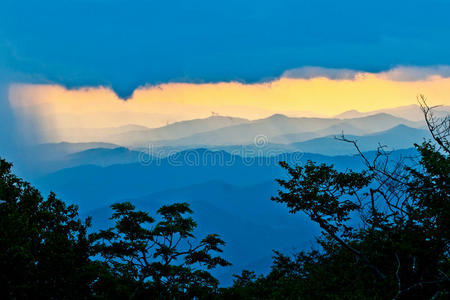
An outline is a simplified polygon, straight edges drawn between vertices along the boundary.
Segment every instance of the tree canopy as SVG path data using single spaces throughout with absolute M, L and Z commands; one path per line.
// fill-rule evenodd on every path
M 0 204 L 0 271 L 1 293 L 3 298 L 27 298 L 33 295 L 48 299 L 65 298 L 70 290 L 71 297 L 82 299 L 92 294 L 92 285 L 97 278 L 95 264 L 91 263 L 90 256 L 90 245 L 86 231 L 90 220 L 83 222 L 78 218 L 78 211 L 76 206 L 68 206 L 52 193 L 45 200 L 37 190 L 21 179 L 11 173 L 12 164 L 0 159 L 0 197 L 4 202 Z
M 445 299 L 449 293 L 450 260 L 449 255 L 450 196 L 449 117 L 436 118 L 426 103 L 425 98 L 421 96 L 422 106 L 428 126 L 434 140 L 416 144 L 417 157 L 402 158 L 396 161 L 381 146 L 374 158 L 370 159 L 360 152 L 361 157 L 367 168 L 363 172 L 348 170 L 339 173 L 332 165 L 319 164 L 309 161 L 303 165 L 290 166 L 284 162 L 279 163 L 288 173 L 287 179 L 277 180 L 281 188 L 273 200 L 287 206 L 291 213 L 304 213 L 323 230 L 318 240 L 319 249 L 286 255 L 276 251 L 271 271 L 267 276 L 259 276 L 247 271 L 236 277 L 233 287 L 225 291 L 227 296 L 249 299 Z M 340 140 L 351 143 L 359 150 L 357 143 L 341 135 Z
M 128 291 L 131 296 L 157 298 L 184 297 L 191 298 L 212 295 L 217 292 L 219 282 L 207 271 L 220 266 L 226 266 L 230 263 L 220 257 L 213 254 L 222 252 L 221 246 L 226 243 L 216 234 L 211 234 L 202 239 L 196 245 L 193 233 L 197 223 L 189 216 L 192 212 L 187 203 L 178 203 L 161 207 L 157 212 L 161 216 L 161 220 L 154 225 L 155 220 L 147 212 L 137 211 L 131 203 L 120 203 L 112 206 L 115 212 L 111 218 L 116 221 L 116 226 L 92 235 L 94 252 L 100 255 L 119 278 L 125 278 L 134 285 L 134 290 Z
M 91 220 L 80 221 L 78 214 L 78 208 L 73 205 L 67 205 L 52 193 L 46 198 L 28 183 L 14 175 L 11 171 L 12 164 L 0 159 L 0 245 L 0 294 L 3 299 L 25 299 L 32 297 L 51 299 L 86 299 L 97 298 L 116 299 L 157 298 L 161 299 L 178 298 L 210 297 L 218 293 L 218 280 L 210 274 L 210 270 L 220 266 L 229 266 L 229 262 L 214 253 L 220 253 L 225 242 L 216 234 L 211 234 L 200 240 L 195 240 L 193 232 L 197 225 L 190 215 L 192 211 L 187 203 L 178 203 L 161 207 L 157 212 L 162 219 L 151 227 L 155 220 L 147 212 L 137 211 L 131 203 L 120 203 L 113 205 L 114 213 L 111 218 L 117 222 L 115 227 L 87 235 Z

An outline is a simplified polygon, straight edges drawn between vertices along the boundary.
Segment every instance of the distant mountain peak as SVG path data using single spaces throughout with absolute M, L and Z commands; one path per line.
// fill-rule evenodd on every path
M 351 118 L 359 117 L 363 114 L 357 110 L 353 109 L 354 110 L 349 110 L 337 115 L 336 114 L 336 118 L 344 119 Z
M 129 130 L 129 131 L 136 130 L 147 130 L 151 128 L 145 126 L 134 124 L 127 124 L 120 126 L 114 128 L 118 129 Z
M 381 119 L 385 118 L 396 119 L 403 119 L 403 118 L 399 116 L 395 116 L 386 112 L 378 112 L 380 113 L 369 114 L 371 115 L 363 116 L 362 116 L 358 118 L 373 119 Z
M 268 119 L 272 120 L 276 120 L 289 119 L 289 117 L 283 114 L 273 114 L 273 115 L 267 118 Z
M 419 105 L 415 104 L 408 105 L 390 108 L 381 109 L 372 111 L 360 112 L 356 110 L 349 110 L 335 116 L 336 118 L 347 119 L 355 118 L 373 115 L 381 113 L 386 113 L 398 117 L 412 121 L 423 121 L 423 114 L 421 110 Z M 450 106 L 441 106 L 437 107 L 435 112 L 442 115 L 449 114 L 450 112 Z
M 404 124 L 400 124 L 396 126 L 391 128 L 390 130 L 397 129 L 414 129 Z
M 387 134 L 386 133 L 398 134 L 412 132 L 417 132 L 422 131 L 425 133 L 427 133 L 427 131 L 423 129 L 415 128 L 410 127 L 404 124 L 400 124 L 381 132 L 378 132 L 371 135 Z
M 227 119 L 230 120 L 246 120 L 246 119 L 235 117 L 230 116 L 216 115 L 212 115 L 205 119 L 216 120 L 214 119 L 219 120 Z

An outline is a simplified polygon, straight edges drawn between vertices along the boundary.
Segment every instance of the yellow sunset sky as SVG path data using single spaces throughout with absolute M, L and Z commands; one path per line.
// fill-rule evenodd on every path
M 450 78 L 434 75 L 421 80 L 407 81 L 398 81 L 378 73 L 359 73 L 352 79 L 330 79 L 326 77 L 317 77 L 308 79 L 283 77 L 269 82 L 250 84 L 235 82 L 209 83 L 200 84 L 192 83 L 170 83 L 153 86 L 141 87 L 135 90 L 131 98 L 127 100 L 120 99 L 109 87 L 92 87 L 76 89 L 70 89 L 57 85 L 45 85 L 17 84 L 11 85 L 9 97 L 10 103 L 17 113 L 35 117 L 40 125 L 47 130 L 54 127 L 59 129 L 116 127 L 131 124 L 141 125 L 149 127 L 158 127 L 177 121 L 207 117 L 215 114 L 252 119 L 262 118 L 278 113 L 294 116 L 333 116 L 348 110 L 368 111 L 417 104 L 416 98 L 417 94 L 426 94 L 430 104 L 450 105 Z

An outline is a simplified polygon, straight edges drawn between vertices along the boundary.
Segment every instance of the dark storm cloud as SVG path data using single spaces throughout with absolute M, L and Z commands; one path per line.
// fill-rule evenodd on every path
M 287 70 L 309 65 L 333 68 L 378 72 L 400 65 L 450 65 L 449 17 L 450 1 L 338 1 L 327 0 L 309 1 L 228 0 L 224 1 L 178 1 L 64 0 L 33 1 L 3 0 L 0 6 L 0 56 L 4 58 L 6 70 L 18 74 L 14 80 L 29 82 L 49 81 L 71 87 L 101 85 L 111 86 L 121 97 L 128 97 L 137 86 L 172 81 L 222 81 L 237 80 L 252 82 L 280 76 Z

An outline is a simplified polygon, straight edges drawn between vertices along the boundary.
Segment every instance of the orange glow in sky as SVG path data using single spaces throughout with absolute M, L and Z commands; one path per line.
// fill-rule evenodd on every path
M 35 116 L 45 128 L 96 128 L 136 124 L 151 127 L 162 126 L 169 122 L 207 117 L 213 112 L 223 115 L 253 119 L 262 118 L 277 113 L 295 116 L 332 116 L 351 109 L 366 111 L 416 104 L 416 96 L 424 93 L 432 104 L 450 105 L 450 78 L 435 76 L 419 81 L 397 81 L 388 79 L 378 74 L 360 73 L 353 80 L 335 80 L 322 77 L 307 79 L 282 78 L 266 83 L 248 84 L 235 82 L 198 84 L 192 83 L 169 83 L 156 86 L 141 87 L 135 91 L 130 99 L 126 101 L 119 99 L 111 89 L 104 87 L 98 87 L 71 89 L 56 85 L 45 85 L 15 84 L 10 87 L 10 103 L 16 111 Z

